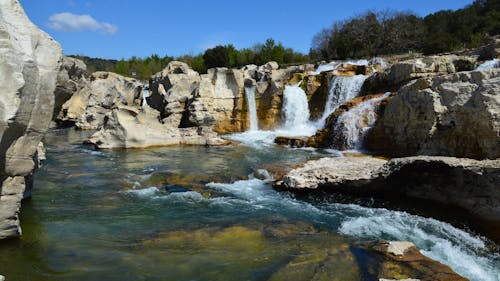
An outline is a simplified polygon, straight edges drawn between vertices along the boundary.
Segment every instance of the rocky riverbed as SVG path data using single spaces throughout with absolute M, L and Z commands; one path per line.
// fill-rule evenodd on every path
M 199 74 L 184 62 L 172 61 L 147 82 L 104 71 L 89 73 L 83 61 L 63 56 L 60 45 L 30 22 L 17 0 L 0 1 L 0 239 L 14 239 L 0 242 L 0 271 L 10 280 L 85 280 L 105 276 L 114 281 L 162 276 L 225 280 L 244 279 L 295 280 L 402 280 L 499 280 L 500 202 L 500 70 L 496 61 L 500 56 L 500 40 L 494 38 L 490 45 L 453 54 L 334 62 L 281 67 L 276 61 L 234 69 L 218 67 Z M 35 265 L 25 271 L 27 262 Z M 116 267 L 122 272 L 117 280 Z

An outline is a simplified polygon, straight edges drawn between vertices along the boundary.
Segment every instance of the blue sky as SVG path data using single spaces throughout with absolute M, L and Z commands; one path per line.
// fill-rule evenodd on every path
M 177 56 L 184 54 L 196 54 L 216 45 L 232 43 L 238 48 L 249 47 L 268 38 L 273 38 L 288 47 L 307 53 L 310 47 L 312 37 L 322 29 L 329 26 L 335 21 L 345 19 L 370 9 L 381 10 L 388 8 L 396 10 L 411 10 L 421 16 L 443 9 L 457 9 L 473 2 L 470 0 L 350 0 L 346 1 L 320 0 L 253 0 L 249 1 L 227 0 L 144 0 L 139 1 L 125 0 L 20 0 L 27 14 L 33 22 L 61 43 L 66 54 L 77 54 L 105 58 L 127 58 L 133 55 L 143 57 L 153 54 Z

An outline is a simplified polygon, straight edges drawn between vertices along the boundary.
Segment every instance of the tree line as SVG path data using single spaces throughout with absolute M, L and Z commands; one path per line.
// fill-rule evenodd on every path
M 473 48 L 486 44 L 491 36 L 500 34 L 500 0 L 476 0 L 471 4 L 461 9 L 455 11 L 449 10 L 443 10 L 420 18 L 412 12 L 400 12 L 388 10 L 379 12 L 370 11 L 343 21 L 333 23 L 331 27 L 322 30 L 313 37 L 311 50 L 309 54 L 312 60 L 327 60 L 378 56 L 388 54 L 396 54 L 410 52 L 422 52 L 426 54 L 433 54 L 452 51 L 467 48 Z
M 146 80 L 152 75 L 160 71 L 172 60 L 183 61 L 200 73 L 206 73 L 207 69 L 215 67 L 240 67 L 250 64 L 262 65 L 269 61 L 275 61 L 281 64 L 296 64 L 326 60 L 354 58 L 367 58 L 381 55 L 406 53 L 411 52 L 422 52 L 426 54 L 433 54 L 480 46 L 486 44 L 491 37 L 500 34 L 500 0 L 476 0 L 471 4 L 459 10 L 442 10 L 424 17 L 420 17 L 410 11 L 401 12 L 388 10 L 376 12 L 370 11 L 343 21 L 334 22 L 331 26 L 320 31 L 313 38 L 309 54 L 304 54 L 287 47 L 273 39 L 268 39 L 263 43 L 256 44 L 250 48 L 237 49 L 231 44 L 216 46 L 196 55 L 186 55 L 175 57 L 166 55 L 162 57 L 155 54 L 145 58 L 133 57 L 129 59 L 113 60 L 107 60 L 77 56 L 87 64 L 89 72 L 101 70 L 112 71 L 125 76 L 130 76 Z

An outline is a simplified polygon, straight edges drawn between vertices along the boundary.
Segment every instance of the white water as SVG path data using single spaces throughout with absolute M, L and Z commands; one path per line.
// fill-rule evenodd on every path
M 352 149 L 360 149 L 365 133 L 374 125 L 377 118 L 376 110 L 381 101 L 389 96 L 391 93 L 387 93 L 379 97 L 362 102 L 357 106 L 344 113 L 337 119 L 337 123 L 334 129 L 335 134 L 342 134 L 348 147 Z
M 250 117 L 250 131 L 257 131 L 258 129 L 258 122 L 256 105 L 255 96 L 255 87 L 245 87 L 245 94 L 248 106 L 248 110 Z
M 310 115 L 309 107 L 306 94 L 302 88 L 300 88 L 300 83 L 292 86 L 286 85 L 284 93 L 284 100 L 282 110 L 284 117 L 285 121 L 282 130 L 291 132 L 295 132 L 299 135 L 309 135 L 315 132 L 315 128 L 311 124 L 309 121 Z
M 142 91 L 142 97 L 143 101 L 142 103 L 142 107 L 148 107 L 147 98 L 148 96 L 149 98 L 150 93 L 149 95 L 149 90 L 146 90 L 146 89 Z
M 298 213 L 307 219 L 312 220 L 334 231 L 362 239 L 384 239 L 410 241 L 416 244 L 422 251 L 426 255 L 452 267 L 457 272 L 473 280 L 485 280 L 489 281 L 500 280 L 499 256 L 492 254 L 485 254 L 486 248 L 485 243 L 479 238 L 443 222 L 406 213 L 384 209 L 373 209 L 351 204 L 327 204 L 317 207 L 305 202 L 299 201 L 273 191 L 264 181 L 253 179 L 238 181 L 231 184 L 209 183 L 209 187 L 229 193 L 241 200 L 239 204 L 246 203 L 259 210 L 267 209 L 273 212 Z M 238 202 L 232 201 L 233 204 Z
M 301 220 L 314 223 L 316 226 L 361 240 L 374 240 L 383 239 L 387 240 L 410 241 L 414 243 L 421 249 L 422 253 L 449 266 L 458 273 L 474 281 L 500 281 L 500 254 L 488 252 L 484 241 L 480 238 L 443 222 L 398 211 L 392 211 L 381 208 L 374 209 L 351 204 L 324 203 L 320 205 L 315 205 L 292 198 L 285 193 L 280 193 L 273 190 L 269 184 L 269 180 L 261 180 L 253 178 L 248 180 L 240 180 L 233 183 L 208 183 L 207 187 L 222 193 L 220 197 L 206 198 L 197 192 L 193 191 L 178 193 L 161 193 L 154 187 L 141 190 L 134 190 L 128 191 L 139 198 L 149 200 L 160 200 L 169 204 L 173 204 L 190 206 L 199 205 L 205 208 L 223 208 L 229 212 L 267 212 L 295 217 Z
M 325 109 L 318 123 L 317 127 L 322 128 L 327 117 L 332 113 L 343 103 L 351 99 L 356 97 L 359 93 L 363 84 L 367 77 L 363 75 L 354 75 L 356 76 L 348 77 L 336 76 L 332 78 L 332 79 L 326 104 L 325 105 Z
M 482 70 L 496 68 L 500 68 L 500 59 L 494 59 L 492 60 L 486 61 L 478 66 L 477 65 L 476 70 Z

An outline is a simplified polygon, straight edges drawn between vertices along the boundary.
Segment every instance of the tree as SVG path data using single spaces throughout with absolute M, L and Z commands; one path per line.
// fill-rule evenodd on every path
M 205 62 L 205 65 L 207 69 L 217 67 L 230 67 L 229 48 L 226 46 L 219 45 L 215 47 L 210 49 L 207 49 L 203 55 L 203 58 Z

